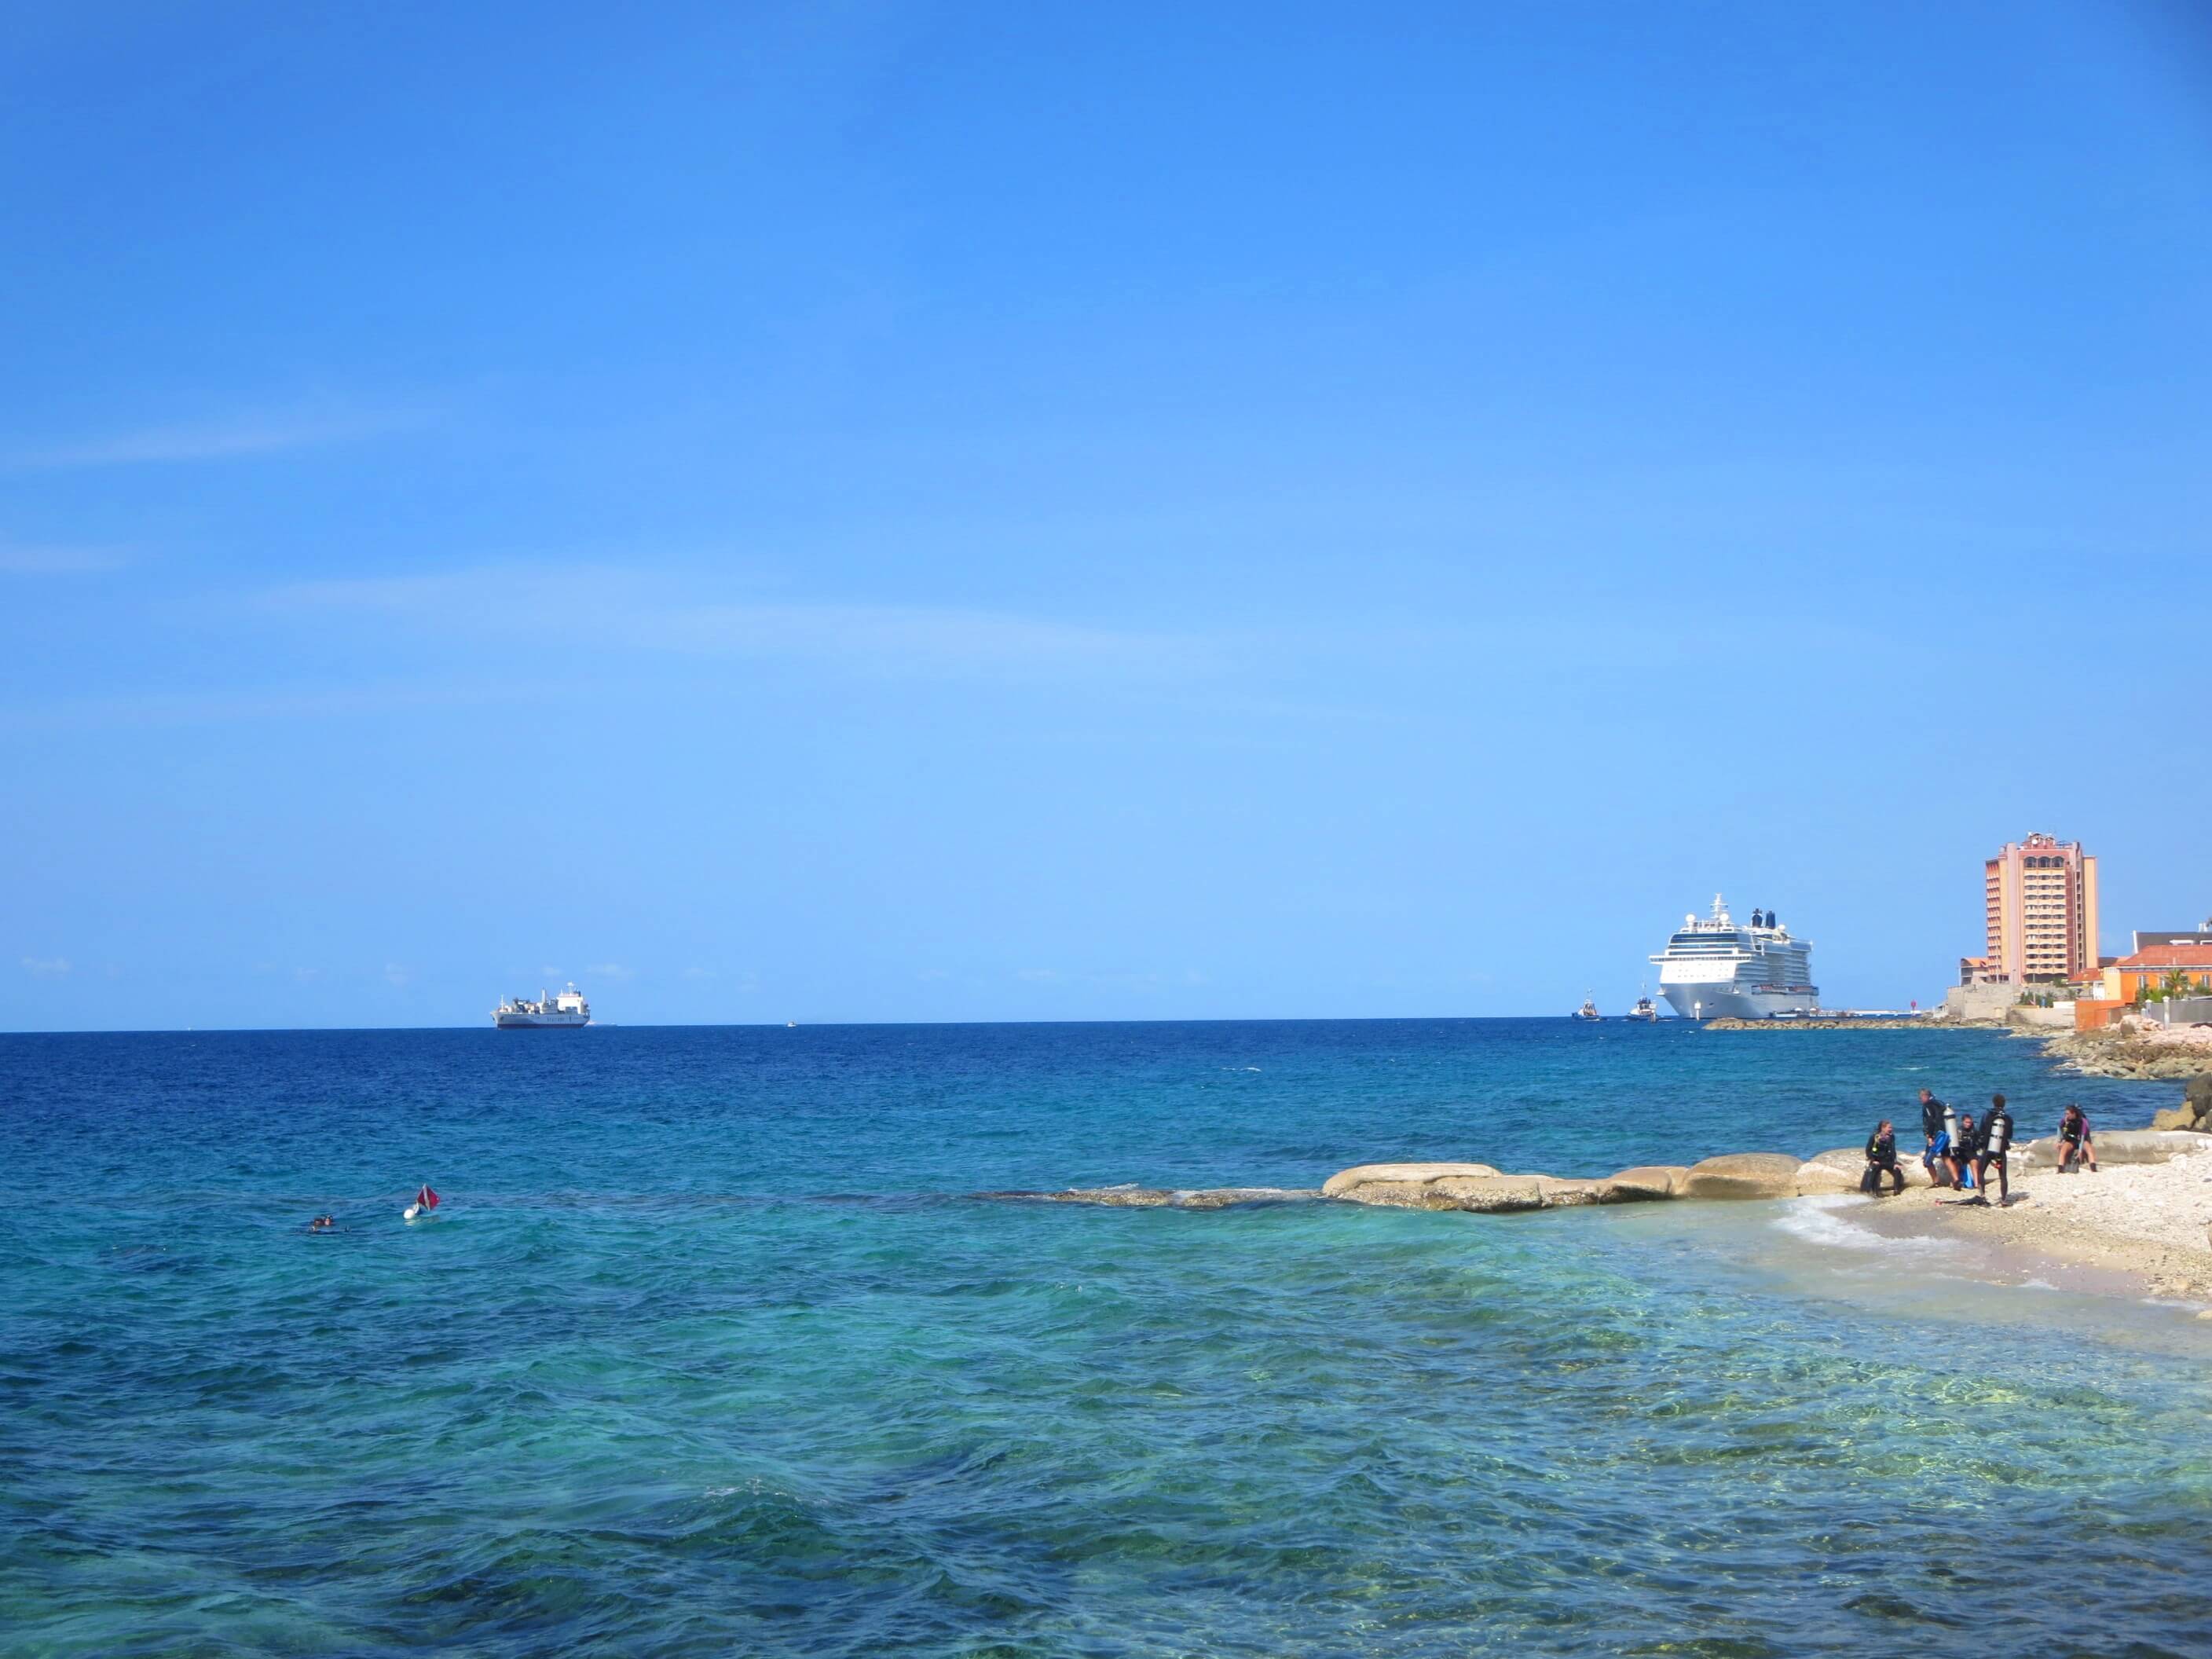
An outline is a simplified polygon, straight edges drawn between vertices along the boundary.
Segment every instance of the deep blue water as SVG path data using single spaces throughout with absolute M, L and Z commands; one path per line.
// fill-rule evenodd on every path
M 2179 1090 L 2056 1078 L 2032 1045 L 1981 1032 L 1726 1033 L 1536 1021 L 0 1036 L 0 1650 L 13 1653 L 1255 1654 L 1899 1654 L 1960 1643 L 2009 1654 L 2187 1654 L 2212 1648 L 2212 1336 L 2184 1313 L 1987 1285 L 1939 1252 L 1822 1249 L 1778 1206 L 1659 1206 L 1494 1218 L 1306 1204 L 1201 1212 L 1062 1207 L 975 1195 L 1079 1184 L 1310 1186 L 1349 1163 L 1455 1157 L 1569 1175 L 1739 1151 L 1855 1144 L 1924 1082 L 1963 1103 L 2005 1088 L 2026 1134 L 2078 1097 L 2102 1125 L 2138 1124 Z M 402 1226 L 398 1210 L 425 1178 L 448 1200 L 436 1226 Z M 301 1231 L 325 1206 L 346 1224 L 336 1237 Z

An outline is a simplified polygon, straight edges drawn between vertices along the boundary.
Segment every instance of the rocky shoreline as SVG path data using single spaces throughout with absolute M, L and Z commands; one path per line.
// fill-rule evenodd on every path
M 1725 1016 L 1705 1022 L 1705 1030 L 1725 1031 L 1841 1030 L 2003 1030 L 2039 1042 L 2063 1069 L 2086 1074 L 2133 1080 L 2185 1080 L 2212 1076 L 2212 1042 L 2156 1037 L 2118 1030 L 2057 1030 L 2014 1021 L 1959 1019 L 1925 1016 L 1917 1018 L 1825 1018 L 1787 1020 L 1746 1019 Z
M 2207 1300 L 2212 1292 L 2212 1078 L 2188 1104 L 2160 1118 L 2186 1118 L 2198 1127 L 2104 1132 L 2096 1138 L 2100 1170 L 2094 1175 L 2057 1171 L 2054 1138 L 2016 1146 L 2011 1165 L 2012 1198 L 2005 1206 L 1982 1206 L 1937 1190 L 1917 1158 L 1899 1162 L 1908 1190 L 1918 1189 L 1920 1203 L 1867 1202 L 1864 1224 L 1886 1236 L 1954 1237 L 2020 1250 L 2053 1270 L 2093 1269 L 2103 1277 L 2079 1287 L 2105 1292 Z M 1865 1161 L 1860 1147 L 1838 1147 L 1806 1160 L 1774 1152 L 1723 1154 L 1689 1165 L 1638 1166 L 1594 1179 L 1506 1172 L 1480 1163 L 1366 1164 L 1340 1171 L 1317 1188 L 1234 1188 L 1172 1189 L 1133 1185 L 976 1194 L 980 1198 L 1109 1207 L 1199 1211 L 1287 1203 L 1346 1203 L 1372 1206 L 1498 1214 L 1632 1203 L 1805 1199 L 1858 1194 Z
M 1867 1224 L 1889 1236 L 1956 1234 L 2026 1250 L 2041 1261 L 2093 1267 L 2112 1277 L 2099 1288 L 2191 1299 L 2212 1299 L 2212 1073 L 2194 1077 L 2181 1104 L 2159 1113 L 2148 1130 L 2108 1130 L 2095 1136 L 2098 1170 L 2063 1180 L 2055 1136 L 2015 1145 L 2010 1164 L 2012 1198 L 2002 1208 L 1936 1192 L 1936 1206 L 1871 1206 Z M 1688 1165 L 1644 1165 L 1589 1179 L 1504 1170 L 1479 1162 L 1376 1163 L 1343 1169 L 1316 1188 L 1238 1188 L 1174 1189 L 1133 1185 L 978 1194 L 979 1198 L 1111 1207 L 1208 1211 L 1251 1206 L 1316 1202 L 1496 1214 L 1632 1203 L 1800 1199 L 1859 1194 L 1866 1162 L 1863 1148 L 1847 1146 L 1804 1158 L 1771 1151 L 1723 1154 Z M 1916 1158 L 1899 1162 L 1906 1188 L 1928 1192 L 1936 1183 Z M 2108 1063 L 2133 1040 L 2121 1037 L 2092 1056 Z
M 2044 1050 L 2066 1069 L 2093 1075 L 2140 1080 L 2182 1080 L 2212 1076 L 2212 1045 L 2186 1042 L 2166 1041 L 2108 1030 L 2066 1032 L 2043 1039 Z
M 979 1194 L 977 1197 L 1115 1207 L 1210 1210 L 1249 1205 L 1319 1201 L 1484 1213 L 1508 1213 L 1596 1205 L 1674 1200 L 1745 1200 L 1856 1193 L 1866 1161 L 1862 1148 L 1841 1146 L 1804 1159 L 1778 1152 L 1737 1152 L 1711 1157 L 1693 1164 L 1638 1166 L 1601 1177 L 1560 1177 L 1541 1173 L 1510 1173 L 1481 1163 L 1389 1163 L 1354 1166 L 1333 1175 L 1320 1188 L 1237 1188 L 1169 1189 L 1135 1185 Z M 2100 1160 L 2110 1165 L 2149 1164 L 2212 1152 L 2212 1133 L 2187 1128 L 2106 1132 L 2096 1138 Z M 2015 1147 L 2013 1167 L 2022 1173 L 2056 1169 L 2057 1140 L 2045 1137 Z M 1916 1159 L 1899 1163 L 1908 1188 L 1931 1188 L 1931 1177 Z

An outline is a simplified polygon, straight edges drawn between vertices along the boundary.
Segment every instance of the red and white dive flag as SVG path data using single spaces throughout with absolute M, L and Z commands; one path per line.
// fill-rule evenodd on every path
M 426 1183 L 421 1187 L 416 1198 L 416 1204 L 424 1210 L 434 1209 L 440 1202 L 440 1196 Z

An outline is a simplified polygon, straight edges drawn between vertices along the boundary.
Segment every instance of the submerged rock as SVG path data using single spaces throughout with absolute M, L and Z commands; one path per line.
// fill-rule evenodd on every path
M 1163 1207 L 1173 1205 L 1176 1194 L 1172 1190 L 1128 1186 L 1097 1188 L 1073 1188 L 1050 1192 L 1008 1192 L 987 1194 L 993 1197 L 1061 1203 L 1085 1204 L 1116 1207 Z
M 1688 1168 L 1680 1195 L 1691 1199 L 1717 1200 L 1752 1200 L 1795 1195 L 1800 1160 L 1788 1155 L 1755 1152 L 1720 1155 L 1705 1159 Z
M 1241 1205 L 1313 1200 L 1322 1196 L 1317 1189 L 1286 1189 L 1267 1188 L 1232 1188 L 1202 1189 L 1162 1189 L 1130 1185 L 1094 1188 L 1072 1188 L 1055 1191 L 1013 1191 L 983 1194 L 979 1196 L 1000 1199 L 1089 1205 L 1109 1207 L 1170 1207 L 1182 1209 L 1210 1210 Z
M 1213 1209 L 1243 1205 L 1313 1201 L 1322 1197 L 1319 1189 L 1286 1189 L 1267 1188 L 1224 1188 L 1180 1192 L 1176 1194 L 1176 1207 L 1192 1209 Z

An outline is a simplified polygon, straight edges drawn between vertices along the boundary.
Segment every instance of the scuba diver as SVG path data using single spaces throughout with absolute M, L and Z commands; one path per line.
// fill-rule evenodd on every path
M 1971 1113 L 1959 1115 L 1958 1127 L 1952 1136 L 1948 1158 L 1954 1188 L 1972 1190 L 1975 1187 L 1974 1160 L 1977 1146 L 1976 1121 Z
M 1951 1112 L 1947 1103 L 1936 1099 L 1929 1090 L 1923 1087 L 1919 1091 L 1925 1148 L 1922 1160 L 1934 1186 L 1947 1187 L 1952 1183 L 1948 1164 Z
M 1901 1194 L 1905 1188 L 1905 1178 L 1897 1163 L 1894 1132 L 1892 1121 L 1886 1119 L 1881 1121 L 1869 1139 L 1865 1150 L 1868 1167 L 1862 1179 L 1862 1190 L 1875 1196 L 1881 1195 L 1882 1177 L 1886 1174 L 1895 1182 L 1891 1195 Z
M 1977 1202 L 1987 1205 L 1986 1187 L 1989 1170 L 1994 1165 L 1999 1183 L 1999 1205 L 2009 1204 L 2007 1153 L 2012 1138 L 2013 1124 L 2002 1092 L 1992 1095 L 1990 1109 L 1985 1116 L 1976 1150 L 1975 1175 L 1979 1194 Z
M 2098 1167 L 2093 1134 L 2084 1112 L 2077 1103 L 2069 1103 L 2063 1112 L 2058 1134 L 2060 1143 L 2057 1169 L 2059 1173 L 2069 1172 L 2069 1164 L 2085 1162 L 2087 1171 L 2096 1173 Z
M 308 1231 L 312 1232 L 325 1232 L 337 1231 L 333 1214 L 326 1212 L 317 1215 L 308 1224 Z

